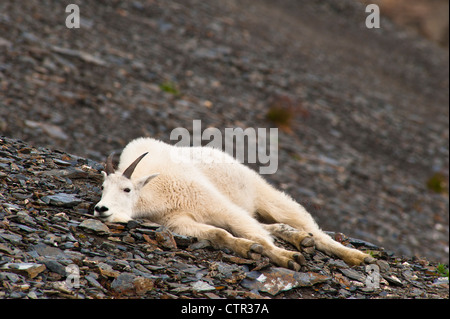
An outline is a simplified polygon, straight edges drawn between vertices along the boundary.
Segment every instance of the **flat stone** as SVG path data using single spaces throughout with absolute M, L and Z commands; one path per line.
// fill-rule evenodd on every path
M 7 245 L 0 243 L 0 253 L 13 254 L 13 250 L 8 247 Z
M 8 272 L 0 272 L 0 281 L 8 280 L 14 283 L 19 282 L 21 278 L 22 277 L 14 273 Z
M 153 289 L 154 285 L 154 280 L 146 277 L 142 277 L 140 276 L 136 278 L 135 279 L 133 282 L 135 288 L 136 294 L 141 295 L 142 295 Z
M 134 229 L 140 227 L 140 226 L 142 223 L 140 221 L 132 219 L 133 220 L 128 221 L 126 225 L 126 228 L 129 230 Z
M 66 276 L 66 267 L 57 261 L 55 260 L 45 260 L 43 262 L 47 269 L 62 276 Z
M 58 165 L 61 166 L 68 167 L 66 166 L 70 166 L 73 165 L 69 162 L 63 160 L 57 159 L 53 159 L 53 162 Z
M 108 277 L 117 278 L 120 274 L 120 272 L 118 271 L 113 270 L 112 266 L 109 265 L 105 263 L 100 263 L 98 266 L 100 273 L 101 274 Z
M 136 277 L 136 275 L 129 273 L 122 273 L 111 283 L 111 287 L 115 292 L 123 294 L 133 293 L 134 291 L 134 286 L 133 282 Z
M 347 268 L 340 268 L 339 270 L 346 276 L 351 279 L 359 281 L 365 283 L 366 277 L 366 276 L 357 271 L 353 269 Z
M 380 249 L 380 247 L 374 244 L 363 240 L 350 237 L 348 237 L 349 242 L 356 247 L 364 246 L 368 248 L 368 249 L 372 249 L 376 250 Z
M 180 247 L 186 248 L 187 247 L 193 243 L 194 243 L 194 238 L 189 236 L 180 235 L 175 233 L 173 233 L 174 239 L 176 243 L 177 246 Z
M 88 275 L 84 277 L 89 283 L 91 285 L 105 292 L 106 292 L 106 289 L 95 279 L 93 275 Z
M 11 233 L 0 233 L 0 238 L 2 238 L 12 243 L 13 244 L 19 244 L 22 242 L 22 238 L 24 238 L 20 235 Z
M 69 136 L 64 132 L 64 128 L 63 128 L 59 126 L 47 123 L 42 122 L 38 122 L 30 120 L 25 120 L 24 124 L 28 127 L 33 129 L 40 130 L 51 138 L 63 140 L 68 140 Z
M 195 251 L 195 250 L 207 248 L 212 246 L 210 241 L 203 239 L 204 240 L 200 240 L 192 244 L 188 247 L 188 250 Z
M 152 279 L 134 275 L 135 274 L 129 273 L 122 273 L 111 283 L 111 287 L 113 290 L 115 292 L 122 295 L 133 295 L 135 294 L 142 295 L 154 288 L 154 282 Z
M 58 194 L 50 195 L 42 197 L 42 201 L 47 204 L 57 206 L 70 208 L 75 206 L 81 203 L 82 201 L 81 199 L 77 198 L 75 194 L 72 194 L 60 193 Z
M 33 217 L 29 216 L 29 214 L 23 211 L 19 211 L 15 216 L 18 222 L 29 225 L 34 226 L 36 225 L 36 223 Z
M 250 289 L 256 289 L 262 292 L 266 292 L 274 296 L 281 292 L 290 290 L 297 287 L 307 287 L 330 280 L 330 277 L 315 273 L 309 272 L 297 272 L 287 269 L 279 267 L 275 267 L 263 272 L 254 280 L 245 279 L 241 284 L 243 287 Z
M 191 283 L 192 289 L 198 292 L 214 291 L 215 289 L 215 287 L 211 285 L 204 281 L 196 281 L 198 282 Z
M 1 37 L 0 38 L 0 47 L 10 47 L 12 46 L 12 42 L 8 41 L 8 40 Z
M 66 169 L 56 169 L 42 172 L 41 174 L 49 176 L 54 176 L 63 177 L 71 179 L 79 179 L 88 178 L 90 177 L 89 173 L 77 168 L 70 167 Z
M 94 233 L 98 235 L 107 235 L 111 233 L 109 228 L 103 223 L 100 221 L 96 219 L 87 219 L 82 222 L 77 226 L 87 232 Z
M 48 259 L 70 259 L 70 257 L 65 254 L 62 250 L 56 247 L 49 246 L 45 244 L 41 243 L 40 243 L 33 246 L 31 252 L 33 252 L 33 251 L 39 255 L 39 256 L 44 257 Z
M 76 50 L 64 48 L 63 47 L 53 46 L 52 51 L 56 52 L 63 55 L 74 57 L 76 57 L 88 63 L 91 63 L 97 65 L 103 66 L 107 64 L 105 61 L 100 58 L 93 55 L 87 52 Z
M 378 265 L 380 272 L 383 273 L 388 272 L 390 269 L 389 263 L 384 260 L 378 260 L 374 263 L 376 263 L 376 265 Z
M 15 224 L 14 226 L 23 231 L 27 233 L 33 233 L 37 232 L 37 229 L 35 228 L 20 224 Z
M 166 228 L 166 227 L 162 226 L 155 231 L 155 238 L 158 243 L 165 248 L 171 249 L 175 249 L 177 248 L 177 244 L 172 233 Z
M 8 263 L 4 265 L 0 268 L 0 269 L 28 276 L 29 279 L 35 278 L 35 277 L 46 269 L 46 267 L 44 264 L 32 263 Z
M 409 293 L 410 296 L 418 298 L 416 297 L 426 297 L 426 291 L 422 289 L 417 288 L 413 288 Z
M 331 267 L 338 268 L 349 268 L 349 266 L 342 260 L 337 259 L 333 259 L 328 261 L 328 265 Z
M 449 277 L 438 277 L 432 284 L 432 286 L 435 286 L 446 289 L 449 289 Z
M 65 250 L 64 253 L 65 256 L 74 263 L 78 264 L 79 263 L 85 258 L 85 255 L 77 251 Z
M 345 289 L 341 288 L 339 291 L 339 296 L 343 298 L 347 298 L 351 296 L 352 293 L 349 291 Z
M 222 255 L 222 260 L 226 262 L 229 262 L 237 264 L 244 264 L 242 265 L 248 264 L 246 265 L 254 264 L 255 262 L 255 260 L 247 259 L 237 256 L 225 254 Z
M 382 277 L 390 283 L 394 285 L 403 287 L 404 285 L 404 284 L 397 276 L 388 274 L 382 274 Z

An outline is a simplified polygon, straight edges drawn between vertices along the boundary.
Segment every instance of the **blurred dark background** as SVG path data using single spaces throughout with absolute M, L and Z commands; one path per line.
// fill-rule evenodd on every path
M 113 150 L 119 150 L 135 137 L 150 136 L 172 143 L 169 138 L 172 128 L 185 127 L 191 131 L 193 119 L 201 119 L 203 129 L 209 126 L 223 130 L 227 127 L 279 127 L 279 168 L 277 174 L 266 176 L 269 181 L 294 197 L 310 211 L 325 230 L 339 231 L 381 245 L 400 254 L 424 256 L 448 264 L 449 217 L 448 212 L 448 141 L 449 135 L 448 92 L 448 1 L 372 1 L 381 5 L 381 29 L 367 29 L 365 25 L 365 4 L 355 0 L 209 1 L 189 0 L 167 1 L 110 1 L 2 0 L 0 4 L 0 134 L 101 161 Z M 72 2 L 80 6 L 81 25 L 79 29 L 67 29 L 65 7 Z

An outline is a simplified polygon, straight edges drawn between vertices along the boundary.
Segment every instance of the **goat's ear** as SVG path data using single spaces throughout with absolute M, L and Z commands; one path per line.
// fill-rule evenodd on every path
M 104 171 L 101 171 L 102 174 L 104 179 L 106 179 L 107 175 L 108 174 Z
M 137 179 L 136 185 L 138 189 L 140 189 L 144 187 L 147 183 L 151 181 L 151 180 L 159 175 L 159 173 L 158 173 L 148 176 L 144 177 L 138 180 Z

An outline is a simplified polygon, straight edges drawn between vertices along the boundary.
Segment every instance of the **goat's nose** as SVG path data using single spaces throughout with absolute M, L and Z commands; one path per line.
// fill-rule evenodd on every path
M 100 213 L 100 214 L 105 212 L 109 210 L 110 209 L 105 206 L 95 206 L 94 210 L 99 213 Z

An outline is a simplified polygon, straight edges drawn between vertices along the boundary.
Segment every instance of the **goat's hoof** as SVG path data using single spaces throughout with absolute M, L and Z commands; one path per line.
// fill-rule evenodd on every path
M 377 261 L 374 257 L 370 256 L 368 256 L 364 258 L 364 263 L 368 264 L 372 264 L 376 262 Z
M 300 244 L 300 248 L 299 250 L 306 254 L 310 255 L 314 254 L 315 250 L 315 241 L 313 237 L 307 237 L 303 239 Z
M 376 262 L 376 259 L 369 255 L 358 250 L 352 249 L 351 253 L 347 255 L 342 257 L 342 258 L 347 264 L 352 266 L 355 265 L 359 266 L 360 265 L 367 264 L 371 264 Z
M 261 254 L 252 252 L 249 252 L 247 255 L 248 258 L 253 260 L 257 261 L 261 259 Z
M 289 260 L 288 263 L 288 268 L 291 270 L 295 271 L 299 271 L 301 268 L 301 266 L 295 262 L 291 260 Z
M 301 242 L 301 246 L 304 247 L 313 247 L 315 244 L 315 242 L 313 238 L 311 237 L 308 237 L 304 238 Z
M 306 260 L 304 256 L 300 253 L 295 253 L 293 256 L 293 257 L 298 264 L 302 265 L 306 265 Z
M 251 245 L 250 248 L 249 252 L 247 254 L 248 258 L 252 259 L 253 260 L 259 260 L 261 259 L 261 255 L 263 251 L 263 249 L 262 245 L 255 243 Z
M 315 250 L 315 247 L 303 247 L 301 250 L 302 252 L 307 254 L 310 255 L 314 254 Z
M 260 254 L 262 254 L 263 250 L 263 246 L 259 244 L 255 243 L 250 246 L 250 251 Z

